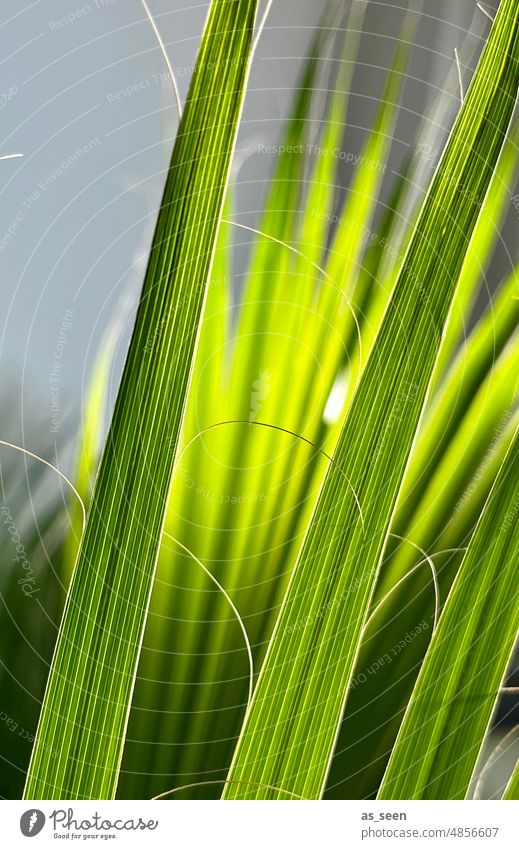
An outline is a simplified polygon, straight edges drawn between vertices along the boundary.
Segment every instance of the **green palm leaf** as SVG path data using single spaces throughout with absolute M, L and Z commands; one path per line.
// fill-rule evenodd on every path
M 446 598 L 469 540 L 517 426 L 519 340 L 516 329 L 519 319 L 517 279 L 515 270 L 498 292 L 492 304 L 463 345 L 427 409 L 410 460 L 391 527 L 393 535 L 388 541 L 374 599 L 376 605 L 395 588 L 366 630 L 354 673 L 355 685 L 349 697 L 329 780 L 330 793 L 362 798 L 376 793 L 431 635 L 437 605 L 430 568 L 421 551 L 430 553 L 437 573 L 441 603 Z M 402 642 L 424 622 L 418 633 L 402 647 Z M 407 580 L 396 587 L 405 575 Z
M 504 796 L 505 799 L 512 800 L 519 800 L 519 761 L 515 769 L 513 774 L 507 786 Z
M 518 430 L 493 488 L 450 594 L 421 671 L 392 754 L 379 794 L 381 799 L 454 799 L 465 798 L 519 628 L 519 598 L 516 569 L 519 555 L 519 525 L 516 514 L 519 503 L 519 479 L 516 472 L 519 459 L 519 430 Z
M 201 310 L 212 261 L 246 83 L 257 0 L 213 0 L 171 163 L 131 343 L 111 426 L 95 486 L 86 529 L 72 581 L 47 689 L 25 791 L 26 798 L 112 798 L 116 787 L 131 696 L 159 546 Z M 57 739 L 61 742 L 59 757 L 50 756 Z M 224 61 L 231 54 L 236 61 Z
M 265 785 L 313 798 L 322 792 L 387 532 L 420 418 L 458 276 L 512 116 L 518 85 L 518 0 L 503 0 L 475 75 L 422 210 L 396 286 L 348 414 L 285 599 L 230 771 L 225 798 L 269 798 L 277 795 Z M 258 790 L 244 791 L 242 782 L 252 782 Z

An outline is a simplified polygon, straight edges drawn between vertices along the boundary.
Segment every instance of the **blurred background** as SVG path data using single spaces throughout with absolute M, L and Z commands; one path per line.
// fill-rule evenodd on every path
M 2 81 L 0 89 L 3 133 L 0 154 L 23 153 L 23 158 L 1 161 L 0 260 L 2 270 L 0 355 L 4 394 L 10 399 L 2 423 L 4 435 L 17 436 L 38 418 L 35 451 L 57 435 L 66 421 L 77 421 L 93 359 L 106 326 L 121 307 L 126 292 L 138 291 L 177 123 L 177 111 L 165 64 L 139 0 L 94 0 L 78 5 L 62 0 L 41 0 L 26 5 L 4 0 L 0 22 Z M 261 205 L 265 183 L 277 155 L 261 152 L 262 145 L 274 145 L 279 138 L 303 57 L 322 10 L 322 4 L 306 0 L 275 0 L 254 64 L 236 158 L 237 212 L 243 222 L 253 225 Z M 467 81 L 489 23 L 472 0 L 414 2 L 408 5 L 420 18 L 388 171 L 397 170 L 412 139 L 412 129 L 439 88 L 445 87 L 453 108 L 457 105 L 458 86 L 452 73 L 455 47 L 460 51 L 463 75 Z M 404 0 L 384 0 L 370 4 L 346 133 L 346 150 L 356 152 L 371 122 L 406 7 Z M 184 99 L 208 4 L 178 0 L 152 0 L 150 6 L 166 44 Z M 509 266 L 506 228 L 498 257 L 499 277 Z M 116 389 L 121 360 L 120 352 L 112 390 Z M 344 165 L 345 187 L 353 169 Z M 238 268 L 245 248 L 236 252 Z

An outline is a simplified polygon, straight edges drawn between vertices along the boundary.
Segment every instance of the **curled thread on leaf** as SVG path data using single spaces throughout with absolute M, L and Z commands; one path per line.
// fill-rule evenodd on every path
M 217 588 L 224 596 L 231 608 L 238 622 L 244 637 L 249 665 L 249 680 L 247 707 L 248 709 L 252 698 L 254 674 L 254 664 L 250 640 L 242 618 L 230 596 L 207 567 L 193 552 L 171 534 L 164 532 L 164 536 L 170 539 L 192 558 L 203 570 Z
M 419 546 L 412 541 L 399 535 L 390 533 L 390 536 L 407 543 L 413 547 L 424 556 L 418 563 L 401 578 L 397 582 L 385 595 L 378 603 L 371 612 L 365 624 L 365 629 L 369 625 L 383 605 L 402 584 L 412 575 L 426 563 L 429 565 L 433 579 L 435 595 L 435 609 L 433 634 L 437 627 L 441 602 L 439 583 L 436 569 L 431 555 L 429 555 Z M 449 553 L 454 553 L 467 550 L 462 548 L 451 548 L 436 552 L 433 556 L 443 555 Z
M 147 4 L 146 0 L 141 0 L 141 5 L 142 5 L 153 30 L 166 64 L 173 87 L 177 104 L 179 119 L 182 114 L 182 104 L 178 84 L 159 30 L 156 24 L 152 14 Z
M 460 100 L 461 104 L 463 104 L 465 97 L 464 93 L 464 89 L 459 54 L 457 48 L 454 48 L 454 53 L 457 71 L 458 79 L 460 94 Z
M 309 801 L 298 794 L 270 784 L 263 784 L 258 782 L 234 780 L 229 779 L 223 780 L 209 780 L 191 783 L 175 788 L 153 797 L 153 800 L 159 800 L 171 795 L 190 789 L 205 786 L 228 785 L 234 784 L 269 790 L 284 794 L 294 799 L 304 801 Z
M 353 495 L 359 514 L 362 526 L 363 532 L 365 532 L 365 525 L 363 512 L 360 503 L 359 499 L 351 483 L 339 465 L 324 450 L 307 438 L 295 432 L 283 427 L 269 423 L 239 419 L 218 422 L 206 427 L 201 430 L 191 438 L 176 457 L 173 472 L 174 475 L 182 458 L 190 446 L 202 436 L 206 433 L 219 427 L 240 424 L 262 427 L 278 431 L 296 438 L 312 447 L 326 458 L 340 473 L 347 483 Z
M 306 261 L 322 274 L 330 287 L 336 291 L 345 302 L 352 316 L 355 325 L 358 345 L 359 347 L 359 367 L 363 360 L 362 336 L 358 319 L 352 303 L 341 289 L 334 284 L 332 279 L 323 267 L 308 257 L 296 247 L 263 231 L 241 223 L 228 219 L 222 219 L 222 223 L 247 231 L 266 239 L 288 250 Z
M 0 445 L 10 448 L 29 457 L 38 461 L 56 473 L 68 486 L 77 499 L 81 507 L 82 513 L 82 533 L 84 532 L 86 521 L 86 511 L 83 500 L 75 487 L 68 477 L 55 466 L 53 464 L 31 451 L 6 440 L 0 439 Z
M 222 223 L 247 231 L 271 241 L 280 246 L 285 248 L 291 252 L 307 261 L 317 270 L 330 281 L 332 280 L 325 270 L 317 263 L 310 259 L 301 251 L 292 245 L 274 236 L 268 234 L 263 231 L 248 225 L 229 219 L 223 218 Z
M 175 94 L 179 117 L 182 117 L 182 105 L 178 83 L 159 29 L 156 23 L 146 0 L 140 0 L 142 6 L 149 21 L 161 52 L 165 61 Z M 260 20 L 257 33 L 254 38 L 251 48 L 250 61 L 252 61 L 273 3 L 273 0 L 268 0 L 265 10 Z
M 494 21 L 494 17 L 492 15 L 482 4 L 478 2 L 477 5 L 476 3 L 478 9 L 490 20 L 493 22 Z
M 512 728 L 492 750 L 481 771 L 475 786 L 472 799 L 476 800 L 483 799 L 482 795 L 485 781 L 489 772 L 504 751 L 508 748 L 508 744 L 512 742 L 511 739 L 515 736 L 519 736 L 519 724 Z
M 257 32 L 254 38 L 251 49 L 251 60 L 255 53 L 262 34 L 272 6 L 274 0 L 268 0 L 263 14 L 261 18 L 259 23 Z

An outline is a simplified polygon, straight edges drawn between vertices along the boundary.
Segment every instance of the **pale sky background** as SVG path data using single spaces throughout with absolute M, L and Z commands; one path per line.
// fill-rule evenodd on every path
M 166 68 L 139 0 L 91 0 L 83 5 L 72 0 L 3 0 L 0 14 L 2 154 L 22 152 L 25 159 L 0 162 L 0 261 L 1 265 L 0 354 L 3 379 L 2 432 L 20 441 L 22 435 L 37 449 L 53 439 L 51 383 L 56 347 L 60 343 L 58 392 L 60 426 L 67 411 L 78 418 L 87 377 L 104 329 L 117 311 L 121 294 L 142 278 L 142 261 L 135 267 L 135 260 L 145 249 L 161 194 L 178 118 L 170 88 L 160 80 Z M 294 82 L 322 5 L 314 0 L 276 0 L 255 60 L 238 146 L 242 152 L 261 141 L 272 144 L 278 140 L 291 100 Z M 425 0 L 404 98 L 406 109 L 396 130 L 392 164 L 397 169 L 407 148 L 417 118 L 453 63 L 453 47 L 461 48 L 462 63 L 470 64 L 489 25 L 472 0 Z M 405 0 L 371 2 L 359 70 L 355 78 L 350 122 L 349 147 L 357 151 L 364 129 L 370 124 L 401 20 Z M 208 4 L 178 0 L 149 0 L 184 96 Z M 262 184 L 274 162 L 266 155 L 251 156 L 239 173 L 238 213 L 252 225 L 261 204 Z M 501 268 L 510 264 L 502 247 Z

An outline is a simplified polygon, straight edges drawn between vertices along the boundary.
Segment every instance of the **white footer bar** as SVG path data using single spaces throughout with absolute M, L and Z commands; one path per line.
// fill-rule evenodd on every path
M 519 812 L 517 803 L 496 801 L 480 802 L 369 802 L 347 801 L 311 802 L 298 801 L 258 802 L 245 801 L 237 802 L 200 801 L 34 802 L 5 801 L 0 803 L 1 843 L 5 847 L 29 846 L 112 845 L 116 847 L 178 847 L 182 849 L 271 849 L 319 849 L 358 849 L 406 849 L 468 846 L 513 849 L 519 845 Z

